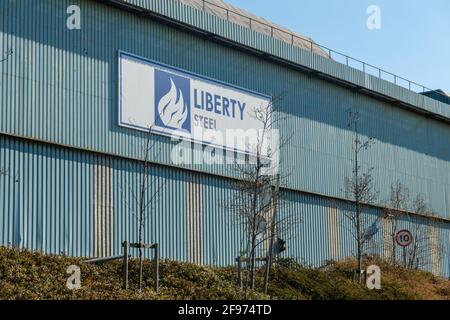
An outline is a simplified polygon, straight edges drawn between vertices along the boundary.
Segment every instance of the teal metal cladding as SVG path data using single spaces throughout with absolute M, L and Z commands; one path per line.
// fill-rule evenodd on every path
M 137 241 L 137 200 L 142 174 L 142 162 L 128 160 L 1 136 L 0 141 L 0 166 L 8 168 L 8 176 L 0 176 L 0 243 L 53 253 L 80 256 L 97 256 L 95 249 L 101 239 L 96 235 L 106 232 L 95 227 L 95 214 L 98 198 L 98 183 L 106 179 L 95 178 L 96 167 L 100 165 L 111 169 L 100 171 L 102 175 L 107 175 L 111 182 L 110 195 L 102 207 L 111 207 L 110 254 L 120 254 L 122 240 Z M 147 196 L 152 201 L 145 213 L 145 241 L 161 243 L 161 257 L 216 266 L 232 265 L 236 257 L 245 249 L 246 241 L 242 221 L 226 209 L 232 201 L 235 192 L 232 180 L 156 165 L 151 167 L 151 175 Z M 283 255 L 316 267 L 331 259 L 342 259 L 354 253 L 354 242 L 345 213 L 353 209 L 349 203 L 291 191 L 282 193 L 283 200 L 279 210 L 279 219 L 285 221 L 279 235 L 287 240 L 287 250 Z M 368 251 L 380 256 L 386 256 L 382 210 L 366 208 L 363 215 L 365 226 L 377 224 L 377 231 L 368 245 Z M 445 275 L 449 275 L 449 253 L 450 226 L 442 221 L 438 226 L 437 235 L 442 249 L 436 263 L 429 262 L 425 267 Z M 411 218 L 400 221 L 400 226 L 413 230 L 416 226 L 427 222 L 418 218 Z M 192 211 L 192 199 L 196 200 L 197 206 Z M 198 215 L 193 220 L 192 214 Z
M 296 135 L 283 152 L 283 164 L 293 172 L 287 185 L 290 189 L 345 199 L 341 182 L 351 171 L 351 138 L 347 125 L 346 110 L 351 107 L 361 113 L 362 135 L 375 137 L 376 143 L 362 158 L 365 167 L 374 167 L 378 187 L 381 192 L 379 205 L 388 198 L 387 190 L 392 182 L 399 180 L 408 185 L 413 194 L 424 194 L 436 214 L 450 219 L 450 138 L 450 126 L 446 123 L 434 120 L 285 67 L 200 38 L 187 32 L 92 1 L 79 0 L 82 16 L 81 30 L 70 31 L 66 27 L 66 9 L 72 2 L 47 0 L 31 1 L 18 0 L 2 2 L 0 6 L 3 17 L 0 27 L 0 51 L 13 50 L 13 55 L 0 64 L 1 86 L 1 109 L 0 132 L 127 157 L 138 158 L 143 133 L 118 127 L 118 50 L 122 50 L 258 92 L 274 96 L 281 95 L 282 99 L 277 106 L 281 113 L 288 116 L 285 124 L 281 129 L 284 136 Z M 256 33 L 204 14 L 173 1 L 161 1 L 151 2 L 141 1 L 134 4 L 155 6 L 154 10 L 176 15 L 181 19 L 204 19 L 205 28 L 219 27 L 214 30 L 220 34 L 226 25 L 236 31 L 234 35 L 243 41 L 258 38 Z M 160 153 L 156 161 L 163 164 L 172 164 L 170 157 L 174 143 L 164 137 L 158 137 Z M 225 176 L 231 174 L 222 165 L 184 165 L 182 166 Z M 270 51 L 279 46 L 280 55 L 303 51 L 268 38 L 266 50 Z M 341 72 L 352 72 L 351 68 L 339 66 L 336 62 L 317 57 L 323 63 L 342 68 Z
M 92 243 L 92 205 L 92 171 L 93 155 L 83 154 L 71 150 L 51 147 L 43 144 L 25 143 L 19 140 L 12 139 L 2 136 L 0 140 L 0 167 L 6 168 L 8 174 L 0 177 L 0 244 L 5 245 L 10 245 L 60 254 L 81 255 L 91 255 Z
M 122 0 L 121 2 L 135 7 L 139 11 L 146 10 L 160 14 L 199 29 L 204 30 L 228 40 L 272 55 L 277 58 L 307 67 L 333 77 L 399 100 L 417 108 L 438 114 L 448 119 L 450 118 L 450 110 L 446 104 L 413 92 L 402 86 L 381 79 L 376 74 L 376 70 L 366 69 L 366 73 L 359 70 L 323 57 L 295 47 L 285 42 L 254 31 L 247 28 L 224 20 L 212 15 L 207 14 L 192 7 L 172 0 Z
M 0 65 L 0 168 L 6 168 L 10 174 L 0 177 L 0 243 L 50 252 L 82 256 L 96 256 L 105 252 L 120 253 L 122 240 L 136 239 L 136 203 L 134 195 L 139 185 L 140 163 L 131 158 L 140 158 L 140 146 L 145 136 L 140 132 L 118 127 L 118 50 L 125 51 L 268 95 L 283 95 L 277 106 L 287 120 L 280 129 L 283 136 L 295 136 L 283 153 L 283 167 L 292 172 L 284 192 L 290 203 L 280 215 L 299 218 L 283 235 L 288 241 L 287 257 L 293 257 L 315 266 L 330 258 L 338 259 L 350 255 L 354 249 L 354 243 L 342 217 L 349 204 L 329 197 L 344 199 L 343 181 L 351 172 L 351 135 L 347 127 L 346 109 L 351 108 L 360 111 L 362 136 L 375 138 L 376 144 L 362 156 L 363 168 L 374 167 L 375 182 L 380 192 L 379 204 L 384 205 L 391 182 L 399 180 L 409 187 L 412 195 L 422 194 L 435 212 L 446 219 L 450 218 L 450 129 L 449 123 L 432 119 L 375 99 L 286 67 L 201 38 L 167 25 L 92 1 L 82 0 L 77 2 L 82 11 L 82 29 L 70 31 L 66 27 L 66 9 L 73 1 L 64 0 L 0 1 L 0 52 L 12 49 L 14 53 Z M 234 198 L 224 166 L 198 165 L 173 166 L 170 156 L 175 143 L 164 137 L 155 137 L 157 150 L 161 149 L 153 168 L 149 196 L 161 188 L 161 192 L 148 210 L 146 240 L 161 242 L 162 257 L 215 265 L 229 265 L 244 247 L 242 225 L 220 204 Z M 450 113 L 443 104 L 376 79 L 364 76 L 359 72 L 246 29 L 220 20 L 171 1 L 160 0 L 139 2 L 130 0 L 134 5 L 152 5 L 151 9 L 225 36 L 236 41 L 353 82 L 447 117 Z M 450 235 L 448 221 L 439 225 L 440 244 L 447 245 Z M 380 209 L 372 208 L 364 213 L 368 223 L 374 223 L 382 214 Z M 440 260 L 439 269 L 443 275 L 450 275 L 447 249 Z M 375 235 L 373 253 L 385 256 L 385 248 L 379 245 L 382 235 L 381 231 Z M 421 221 L 406 221 L 404 225 L 412 227 Z

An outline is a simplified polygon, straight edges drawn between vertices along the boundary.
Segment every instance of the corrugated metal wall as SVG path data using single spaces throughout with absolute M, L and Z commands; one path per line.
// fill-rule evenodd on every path
M 92 255 L 93 235 L 93 194 L 93 167 L 94 159 L 93 155 L 79 153 L 66 149 L 57 148 L 42 144 L 25 143 L 21 141 L 0 136 L 0 167 L 5 168 L 9 174 L 0 177 L 0 242 L 4 245 L 11 245 L 60 254 L 79 255 Z
M 69 0 L 1 1 L 0 52 L 12 49 L 14 54 L 0 65 L 0 133 L 29 137 L 46 143 L 31 142 L 0 135 L 0 167 L 7 168 L 9 175 L 0 177 L 0 242 L 50 252 L 86 256 L 120 253 L 123 239 L 135 240 L 137 235 L 137 203 L 135 197 L 139 186 L 141 165 L 125 157 L 139 157 L 144 134 L 117 126 L 117 50 L 123 50 L 265 94 L 284 96 L 278 106 L 288 120 L 281 129 L 284 136 L 296 135 L 283 154 L 285 169 L 293 171 L 287 186 L 297 191 L 285 191 L 288 204 L 280 215 L 299 222 L 283 231 L 288 243 L 287 255 L 319 266 L 325 259 L 345 257 L 354 251 L 354 243 L 343 219 L 346 205 L 330 201 L 326 196 L 345 197 L 341 183 L 351 172 L 351 136 L 347 128 L 346 108 L 352 107 L 361 113 L 362 135 L 375 137 L 376 143 L 362 158 L 363 168 L 375 167 L 375 181 L 381 193 L 380 202 L 385 200 L 391 183 L 399 179 L 410 188 L 411 194 L 423 194 L 439 216 L 450 218 L 450 138 L 450 126 L 418 115 L 326 82 L 200 38 L 165 25 L 87 0 L 79 0 L 82 11 L 82 30 L 65 29 Z M 227 179 L 205 173 L 230 174 L 223 166 L 200 165 L 191 167 L 206 172 L 193 174 L 178 168 L 161 165 L 153 167 L 149 195 L 157 194 L 146 215 L 146 241 L 161 243 L 162 257 L 218 265 L 229 265 L 245 246 L 242 225 L 220 204 L 233 198 Z M 361 75 L 344 67 L 255 33 L 169 2 L 158 0 L 138 4 L 155 6 L 154 10 L 167 13 L 248 44 L 358 83 L 362 81 L 369 86 L 427 108 L 439 109 L 441 104 L 429 105 L 430 98 L 420 98 Z M 155 162 L 172 166 L 170 157 L 174 143 L 163 137 L 154 137 L 158 140 L 156 150 L 162 150 Z M 449 254 L 431 257 L 444 275 L 449 275 Z M 435 231 L 441 244 L 449 245 L 450 226 L 444 223 Z M 385 236 L 380 231 L 374 238 L 372 251 L 383 256 Z M 373 224 L 382 213 L 374 208 L 364 213 L 368 223 Z M 119 156 L 113 157 L 53 145 L 54 143 Z M 404 223 L 413 229 L 418 221 Z
M 0 244 L 18 246 L 52 253 L 82 256 L 100 256 L 122 253 L 121 243 L 125 240 L 137 241 L 138 216 L 138 198 L 143 169 L 141 162 L 70 150 L 65 148 L 0 136 L 0 167 L 8 168 L 8 176 L 0 176 Z M 236 191 L 231 180 L 203 174 L 195 174 L 179 169 L 155 165 L 150 170 L 151 176 L 148 182 L 147 199 L 149 203 L 145 213 L 145 242 L 161 244 L 161 257 L 210 265 L 232 265 L 235 259 L 246 247 L 245 229 L 241 219 L 230 212 L 228 208 L 233 201 Z M 287 250 L 282 256 L 295 258 L 311 266 L 320 266 L 328 259 L 341 259 L 354 254 L 355 244 L 345 213 L 353 209 L 349 203 L 330 200 L 322 197 L 295 192 L 283 192 L 278 214 L 281 222 L 277 231 L 287 242 Z M 423 219 L 410 217 L 400 220 L 399 227 L 414 230 L 418 227 L 433 228 L 432 236 L 425 246 L 430 248 L 422 267 L 434 272 L 449 275 L 449 245 L 450 225 L 446 223 L 430 225 Z M 381 218 L 384 212 L 377 209 L 364 209 L 363 218 L 365 227 L 376 224 L 378 232 L 367 245 L 367 252 L 381 256 L 390 254 L 386 245 L 386 226 Z M 401 252 L 397 252 L 399 261 L 401 261 Z M 262 248 L 258 254 L 265 254 Z
M 113 209 L 112 188 L 113 184 L 110 161 L 107 157 L 97 156 L 93 167 L 93 203 L 93 208 L 94 252 L 94 256 L 101 257 L 111 256 L 112 245 L 113 241 L 113 234 L 112 229 L 113 221 L 112 217 Z
M 283 151 L 284 164 L 294 170 L 287 186 L 296 190 L 344 198 L 341 182 L 345 176 L 351 173 L 351 138 L 347 126 L 346 109 L 351 107 L 360 112 L 362 135 L 375 137 L 376 145 L 362 157 L 365 167 L 375 167 L 376 181 L 381 192 L 380 202 L 388 197 L 386 192 L 393 181 L 399 180 L 408 185 L 412 193 L 424 194 L 439 215 L 450 218 L 450 139 L 441 139 L 450 135 L 450 126 L 418 115 L 329 83 L 217 44 L 145 18 L 139 18 L 132 14 L 91 1 L 83 0 L 79 2 L 82 14 L 81 30 L 70 31 L 66 27 L 66 10 L 71 1 L 38 0 L 32 2 L 20 0 L 0 3 L 3 17 L 0 27 L 1 51 L 13 48 L 13 55 L 6 61 L 0 64 L 1 90 L 0 102 L 2 106 L 0 120 L 0 131 L 81 148 L 130 157 L 139 157 L 139 146 L 144 134 L 117 126 L 117 98 L 118 94 L 117 51 L 123 50 L 236 85 L 269 95 L 283 95 L 277 106 L 288 118 L 282 129 L 283 136 L 295 135 L 291 145 Z M 172 164 L 170 157 L 174 143 L 161 136 L 160 141 L 161 152 L 156 160 L 161 163 Z M 208 172 L 228 175 L 229 171 L 219 165 L 182 165 Z M 171 1 L 170 9 L 163 0 L 150 3 L 156 11 L 173 10 L 177 12 L 178 3 Z M 185 6 L 176 14 L 195 17 L 200 14 Z M 208 25 L 228 25 L 211 16 Z M 139 5 L 150 5 L 149 1 L 140 1 Z M 347 67 L 342 72 L 350 72 Z
M 181 4 L 176 0 L 123 0 L 122 2 L 158 13 L 200 29 L 206 30 L 224 38 L 260 51 L 269 53 L 279 58 L 320 71 L 327 75 L 352 83 L 364 88 L 386 95 L 428 111 L 442 115 L 450 119 L 450 110 L 447 105 L 411 91 L 403 87 L 384 80 L 370 74 L 370 69 L 367 74 L 359 70 L 331 60 L 320 55 L 312 54 L 308 50 L 302 50 L 285 42 L 250 29 L 221 19 L 213 15 L 207 14 L 190 6 Z
M 124 240 L 138 241 L 138 201 L 142 178 L 142 164 L 135 161 L 107 157 L 87 152 L 79 152 L 49 145 L 0 136 L 0 167 L 7 168 L 9 174 L 0 178 L 0 244 L 78 256 L 103 256 L 111 254 L 118 254 L 122 251 L 121 244 Z M 202 264 L 224 265 L 232 263 L 245 244 L 241 225 L 236 217 L 227 212 L 226 203 L 232 199 L 234 192 L 230 187 L 230 183 L 215 177 L 195 174 L 176 169 L 156 165 L 151 167 L 147 193 L 148 206 L 145 212 L 145 240 L 149 243 L 160 242 L 162 257 Z

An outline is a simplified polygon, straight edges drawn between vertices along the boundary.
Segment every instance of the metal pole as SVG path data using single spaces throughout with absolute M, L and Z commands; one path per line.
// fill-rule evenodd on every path
M 123 244 L 123 250 L 124 254 L 123 259 L 123 269 L 124 275 L 123 273 L 124 281 L 124 289 L 128 290 L 128 273 L 129 257 L 129 253 L 128 255 L 129 249 L 129 243 L 128 241 L 124 241 Z
M 406 247 L 403 247 L 403 254 L 404 266 L 406 269 L 407 265 L 407 261 L 406 252 Z
M 154 289 L 156 293 L 158 293 L 159 287 L 159 246 L 157 242 L 154 246 L 154 257 L 153 266 L 154 270 L 153 271 L 154 285 Z
M 116 256 L 107 257 L 101 258 L 97 258 L 89 260 L 83 261 L 86 263 L 102 263 L 111 261 L 115 260 L 119 260 L 123 258 L 123 255 L 118 255 Z

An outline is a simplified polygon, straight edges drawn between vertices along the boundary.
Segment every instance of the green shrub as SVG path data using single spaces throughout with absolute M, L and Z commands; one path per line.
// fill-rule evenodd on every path
M 328 299 L 450 299 L 450 281 L 435 277 L 429 273 L 392 266 L 380 259 L 366 260 L 366 264 L 378 264 L 382 271 L 382 290 L 368 290 L 365 286 L 352 281 L 353 271 L 356 265 L 354 260 L 349 259 L 341 262 L 328 261 L 323 268 L 317 269 L 306 267 L 291 259 L 285 259 L 278 261 L 270 275 L 269 296 L 253 291 L 248 291 L 246 296 L 236 285 L 236 273 L 233 267 L 216 268 L 166 260 L 160 262 L 160 289 L 157 295 L 152 288 L 153 283 L 151 261 L 146 260 L 144 264 L 144 289 L 141 293 L 137 288 L 139 264 L 136 260 L 130 259 L 129 275 L 130 289 L 125 291 L 122 287 L 122 263 L 118 261 L 95 265 L 83 263 L 83 259 L 48 255 L 36 252 L 0 247 L 0 299 L 140 299 L 204 299 L 208 300 L 251 299 L 323 300 Z M 66 272 L 68 265 L 78 265 L 81 269 L 82 288 L 78 290 L 68 290 L 65 284 L 69 276 Z M 260 292 L 263 285 L 264 268 L 257 271 L 256 286 Z

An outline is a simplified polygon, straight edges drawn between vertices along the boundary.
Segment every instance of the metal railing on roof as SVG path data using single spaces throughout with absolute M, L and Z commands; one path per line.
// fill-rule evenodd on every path
M 301 47 L 313 53 L 318 53 L 313 50 L 316 49 L 321 49 L 327 57 L 337 62 L 371 75 L 403 87 L 411 91 L 418 93 L 433 92 L 448 98 L 448 96 L 439 91 L 427 87 L 423 85 L 382 69 L 370 64 L 337 51 L 317 43 L 312 40 L 274 26 L 259 20 L 247 16 L 243 14 L 206 0 L 201 0 L 202 4 L 202 9 L 206 12 L 208 6 L 212 6 L 221 9 L 225 13 L 227 21 L 234 22 L 230 20 L 230 14 L 238 16 L 247 20 L 250 29 L 255 30 L 251 27 L 257 24 L 269 29 L 271 37 L 275 37 L 275 33 L 281 33 L 286 35 L 290 40 L 290 45 L 295 45 L 295 40 L 305 41 L 308 45 Z

